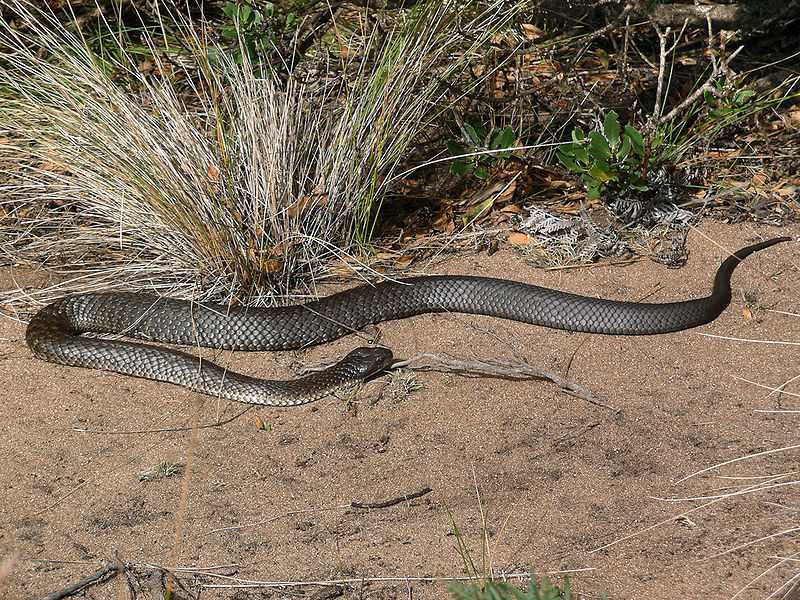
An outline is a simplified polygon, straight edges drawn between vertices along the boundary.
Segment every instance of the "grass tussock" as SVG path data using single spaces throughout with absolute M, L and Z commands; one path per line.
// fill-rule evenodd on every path
M 359 32 L 324 59 L 349 75 L 331 83 L 279 79 L 268 66 L 251 63 L 244 51 L 239 62 L 197 26 L 173 17 L 155 30 L 143 29 L 135 55 L 121 32 L 106 24 L 99 53 L 96 42 L 22 0 L 10 0 L 9 7 L 23 18 L 15 24 L 0 22 L 0 93 L 4 107 L 0 120 L 0 164 L 6 179 L 0 186 L 0 243 L 7 254 L 70 273 L 64 284 L 40 292 L 39 301 L 74 291 L 147 288 L 182 297 L 235 298 L 279 294 L 324 271 L 324 266 L 345 253 L 357 254 L 370 242 L 390 180 L 415 139 L 450 100 L 441 83 L 457 72 L 511 15 L 497 2 L 470 16 L 458 13 L 455 2 L 430 2 L 410 11 L 389 33 Z

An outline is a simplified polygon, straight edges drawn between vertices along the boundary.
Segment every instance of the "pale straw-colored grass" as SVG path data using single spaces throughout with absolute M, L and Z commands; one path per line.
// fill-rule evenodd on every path
M 184 20 L 155 31 L 144 30 L 139 48 L 150 49 L 151 68 L 142 69 L 141 51 L 134 56 L 107 23 L 100 54 L 78 30 L 67 28 L 22 0 L 7 0 L 7 5 L 23 17 L 25 27 L 14 30 L 8 22 L 0 23 L 0 46 L 7 48 L 0 58 L 0 166 L 6 177 L 0 185 L 0 247 L 8 260 L 46 266 L 69 274 L 57 285 L 35 293 L 9 292 L 0 300 L 7 306 L 26 306 L 71 292 L 105 289 L 149 289 L 182 297 L 267 299 L 310 282 L 338 259 L 366 253 L 394 174 L 417 137 L 448 104 L 456 101 L 443 82 L 456 75 L 511 15 L 499 2 L 471 15 L 460 13 L 455 1 L 431 2 L 412 9 L 386 36 L 368 30 L 345 40 L 347 52 L 331 52 L 321 66 L 339 74 L 334 85 L 280 80 L 269 68 L 249 62 L 246 52 L 240 65 L 203 30 Z

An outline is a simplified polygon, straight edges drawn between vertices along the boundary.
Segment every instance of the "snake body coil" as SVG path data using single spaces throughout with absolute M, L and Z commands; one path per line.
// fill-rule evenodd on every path
M 278 350 L 297 349 L 330 341 L 375 323 L 427 313 L 452 312 L 486 315 L 571 331 L 623 335 L 643 335 L 665 333 L 694 327 L 714 320 L 731 301 L 731 275 L 738 263 L 750 254 L 791 238 L 781 237 L 745 247 L 727 258 L 717 271 L 711 295 L 698 299 L 662 304 L 634 303 L 593 298 L 506 280 L 465 276 L 416 277 L 354 288 L 303 305 L 271 308 L 226 307 L 135 293 L 94 293 L 69 296 L 44 307 L 31 319 L 25 339 L 35 355 L 51 362 L 105 370 L 177 384 L 227 399 L 260 404 L 287 406 L 308 403 L 385 369 L 392 363 L 392 352 L 382 348 L 358 348 L 330 369 L 291 382 L 265 381 L 237 374 L 183 352 L 131 342 L 80 337 L 84 333 L 115 333 L 152 341 L 235 350 Z

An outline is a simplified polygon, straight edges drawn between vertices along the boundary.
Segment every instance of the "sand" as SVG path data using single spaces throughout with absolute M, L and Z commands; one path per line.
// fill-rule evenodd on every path
M 24 345 L 24 324 L 0 319 L 0 379 L 4 386 L 0 408 L 0 507 L 0 578 L 2 598 L 38 598 L 89 575 L 111 559 L 132 564 L 131 574 L 85 590 L 85 598 L 129 598 L 129 585 L 140 588 L 140 598 L 160 593 L 161 578 L 145 565 L 194 567 L 201 571 L 182 571 L 180 598 L 284 598 L 321 591 L 316 588 L 199 587 L 208 585 L 241 586 L 243 581 L 354 580 L 343 589 L 344 598 L 444 598 L 447 584 L 402 578 L 463 576 L 465 569 L 452 531 L 454 521 L 480 573 L 570 572 L 576 590 L 585 598 L 730 598 L 776 561 L 800 550 L 797 532 L 726 553 L 758 538 L 799 526 L 800 485 L 724 499 L 700 509 L 701 501 L 665 501 L 739 490 L 763 480 L 719 478 L 795 474 L 778 482 L 797 480 L 798 450 L 741 461 L 680 483 L 681 478 L 724 461 L 800 443 L 798 415 L 756 411 L 800 410 L 798 380 L 784 388 L 796 396 L 770 394 L 768 389 L 800 376 L 799 346 L 758 344 L 709 336 L 800 342 L 800 263 L 797 243 L 777 245 L 750 258 L 735 271 L 733 304 L 715 323 L 690 331 L 647 337 L 610 337 L 555 331 L 486 317 L 430 315 L 379 325 L 380 341 L 401 357 L 424 351 L 482 358 L 517 355 L 586 386 L 606 405 L 593 404 L 542 381 L 517 382 L 434 373 L 418 374 L 423 389 L 395 399 L 384 389 L 386 377 L 366 386 L 354 402 L 333 398 L 295 409 L 253 408 L 222 426 L 191 430 L 189 426 L 231 418 L 247 407 L 202 396 L 174 386 L 37 361 Z M 555 271 L 534 270 L 513 250 L 454 257 L 435 271 L 499 276 L 606 298 L 667 302 L 706 294 L 723 251 L 708 239 L 731 251 L 760 237 L 800 233 L 798 225 L 785 229 L 708 223 L 690 236 L 688 265 L 676 271 L 652 262 Z M 282 355 L 208 353 L 236 370 L 264 377 L 292 377 L 292 367 L 335 359 L 365 340 L 351 336 L 326 346 Z M 772 570 L 736 598 L 764 598 L 800 569 L 797 563 Z M 349 509 L 350 501 L 373 502 L 401 496 L 427 486 L 433 490 L 420 498 L 377 510 Z M 150 480 L 139 476 L 161 462 L 186 464 L 182 474 Z M 27 275 L 10 267 L 0 272 L 0 284 L 9 288 Z M 491 553 L 484 563 L 480 547 L 485 534 Z M 749 316 L 744 309 L 743 294 L 756 299 Z

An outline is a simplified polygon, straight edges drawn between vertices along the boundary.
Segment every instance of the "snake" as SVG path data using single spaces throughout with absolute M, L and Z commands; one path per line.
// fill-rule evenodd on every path
M 300 349 L 328 342 L 377 323 L 428 313 L 461 313 L 490 316 L 562 330 L 611 335 L 654 335 L 692 328 L 715 320 L 731 302 L 731 275 L 738 264 L 750 254 L 793 238 L 778 237 L 742 248 L 725 258 L 716 272 L 710 296 L 668 303 L 642 303 L 589 297 L 515 281 L 476 276 L 420 276 L 361 285 L 304 304 L 269 307 L 230 306 L 170 298 L 140 292 L 98 292 L 69 295 L 41 308 L 31 319 L 26 330 L 26 342 L 36 357 L 59 364 L 103 370 L 174 384 L 224 399 L 271 406 L 297 406 L 346 390 L 390 368 L 395 358 L 389 349 L 378 346 L 356 348 L 333 366 L 290 381 L 271 381 L 240 374 L 183 351 L 137 342 L 82 335 L 87 334 L 116 334 L 152 342 L 230 350 L 258 351 Z

